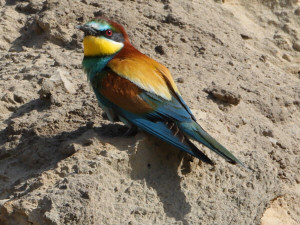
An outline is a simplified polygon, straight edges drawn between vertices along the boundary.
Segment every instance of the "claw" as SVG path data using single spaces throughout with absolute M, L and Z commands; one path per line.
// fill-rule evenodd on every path
M 135 127 L 132 127 L 128 128 L 128 129 L 124 134 L 124 136 L 129 137 L 135 136 L 138 132 L 138 128 L 134 126 Z

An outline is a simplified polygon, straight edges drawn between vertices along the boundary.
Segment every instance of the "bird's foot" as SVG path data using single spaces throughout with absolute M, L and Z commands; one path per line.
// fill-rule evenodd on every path
M 124 134 L 125 137 L 130 137 L 135 136 L 138 132 L 138 128 L 136 127 L 132 127 L 128 128 L 128 129 Z

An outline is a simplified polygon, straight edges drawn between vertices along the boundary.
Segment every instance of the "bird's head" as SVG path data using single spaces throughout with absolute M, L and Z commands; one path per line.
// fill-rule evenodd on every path
M 78 26 L 77 28 L 84 32 L 85 36 L 83 41 L 84 49 L 84 56 L 91 57 L 100 56 L 106 56 L 113 55 L 119 52 L 124 46 L 125 42 L 129 42 L 127 33 L 123 27 L 119 24 L 113 21 L 103 18 L 95 18 L 95 19 L 83 25 Z

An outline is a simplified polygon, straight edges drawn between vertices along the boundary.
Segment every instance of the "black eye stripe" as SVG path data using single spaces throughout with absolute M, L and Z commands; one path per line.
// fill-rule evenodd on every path
M 97 31 L 96 35 L 99 36 L 106 36 L 106 30 L 102 31 L 97 30 Z
M 98 29 L 95 36 L 103 36 L 109 39 L 113 39 L 114 36 L 118 34 L 119 33 L 115 33 L 115 32 L 111 30 L 112 34 L 111 36 L 108 36 L 106 32 L 111 29 L 107 29 L 109 30 L 99 31 Z
M 124 42 L 124 38 L 122 34 L 114 31 L 112 29 L 112 34 L 111 36 L 107 36 L 106 32 L 108 31 L 106 30 L 102 30 L 102 31 L 95 29 L 97 28 L 89 27 L 89 29 L 85 30 L 85 35 L 88 36 L 86 35 L 99 36 L 97 37 L 101 36 L 105 36 L 103 37 L 113 40 L 117 42 Z

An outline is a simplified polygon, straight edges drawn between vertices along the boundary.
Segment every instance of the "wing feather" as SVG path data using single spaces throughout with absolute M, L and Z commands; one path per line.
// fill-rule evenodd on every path
M 125 46 L 123 50 L 110 61 L 109 60 L 108 67 L 113 71 L 119 75 L 131 81 L 144 90 L 157 95 L 167 100 L 171 100 L 172 96 L 172 91 L 174 91 L 179 94 L 179 91 L 169 71 L 166 67 L 138 51 L 131 46 Z M 172 90 L 170 89 L 168 83 L 171 85 Z M 125 53 L 126 57 L 123 57 Z

